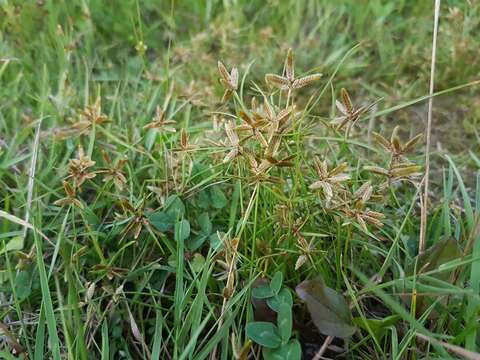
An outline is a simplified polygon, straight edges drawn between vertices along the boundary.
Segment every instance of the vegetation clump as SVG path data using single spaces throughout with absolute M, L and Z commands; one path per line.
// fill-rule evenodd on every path
M 424 95 L 432 24 L 424 4 L 361 4 L 348 0 L 334 5 L 327 1 L 286 1 L 275 4 L 206 1 L 207 5 L 128 1 L 112 4 L 74 0 L 56 5 L 48 1 L 25 3 L 10 1 L 0 4 L 0 160 L 0 301 L 2 305 L 0 358 L 13 359 L 305 359 L 340 358 L 409 359 L 429 357 L 478 359 L 480 295 L 480 186 L 476 100 L 475 56 L 469 49 L 477 43 L 479 5 L 441 7 L 446 16 L 439 35 L 449 45 L 448 52 L 438 48 L 437 93 Z M 442 124 L 425 135 L 437 149 L 423 147 L 423 101 L 435 97 L 434 120 L 460 116 L 455 126 Z M 459 130 L 466 149 L 456 152 L 448 150 Z M 430 192 L 422 195 L 426 169 L 432 172 Z M 425 224 L 426 247 L 419 246 L 419 235 Z M 462 42 L 456 37 L 462 23 Z

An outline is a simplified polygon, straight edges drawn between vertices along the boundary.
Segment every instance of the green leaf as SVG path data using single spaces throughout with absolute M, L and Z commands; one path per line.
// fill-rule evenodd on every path
M 0 351 L 0 359 L 7 360 L 18 360 L 18 358 L 17 358 L 11 354 L 7 351 Z
M 195 253 L 191 262 L 190 263 L 191 266 L 193 271 L 196 273 L 200 272 L 202 270 L 205 263 L 205 258 L 202 254 L 198 253 Z
M 15 286 L 16 294 L 18 298 L 19 301 L 26 299 L 31 293 L 32 285 L 31 279 L 31 275 L 28 271 L 22 270 L 17 275 L 15 279 Z
M 0 248 L 0 254 L 2 254 L 5 252 L 17 250 L 22 250 L 24 245 L 24 238 L 21 236 L 16 236 L 12 238 L 11 238 L 1 250 Z
M 199 207 L 203 209 L 208 209 L 210 205 L 210 198 L 208 193 L 207 190 L 202 190 L 204 191 L 199 192 L 198 197 L 196 202 Z
M 281 344 L 281 338 L 275 325 L 269 322 L 252 322 L 247 324 L 246 329 L 246 334 L 251 340 L 260 345 L 269 348 L 278 348 Z
M 203 180 L 207 179 L 212 175 L 212 171 L 209 166 L 200 162 L 196 161 L 193 163 L 191 175 L 192 181 L 195 180 L 194 183 L 197 184 Z
M 214 208 L 218 209 L 222 209 L 223 208 L 227 205 L 228 201 L 222 190 L 221 190 L 219 186 L 212 186 L 210 189 L 211 204 Z
M 268 297 L 266 301 L 268 306 L 277 313 L 279 310 L 280 304 L 285 303 L 286 303 L 291 307 L 293 304 L 293 300 L 291 292 L 286 288 L 282 288 L 278 294 L 274 296 L 270 297 Z
M 165 204 L 165 211 L 170 214 L 174 215 L 176 218 L 184 216 L 185 212 L 185 206 L 181 199 L 176 195 L 171 195 L 166 199 Z
M 183 219 L 175 224 L 175 240 L 178 241 L 183 241 L 189 237 L 190 235 L 190 225 L 188 221 L 188 220 Z
M 206 213 L 202 213 L 198 218 L 198 223 L 201 229 L 202 234 L 205 235 L 210 235 L 212 231 L 212 224 L 208 213 L 204 212 Z
M 270 287 L 275 295 L 280 291 L 282 284 L 283 280 L 283 276 L 282 272 L 279 272 L 279 271 L 275 273 L 270 283 Z
M 148 218 L 149 222 L 158 230 L 161 232 L 166 232 L 172 230 L 176 221 L 176 217 L 174 214 L 165 212 L 166 211 L 159 211 L 149 215 Z
M 286 360 L 284 359 L 293 360 L 302 360 L 302 353 L 301 346 L 298 340 L 292 339 L 287 343 L 276 349 L 272 349 L 264 348 L 262 352 L 265 360 Z
M 454 238 L 449 238 L 441 241 L 428 248 L 421 254 L 415 258 L 409 268 L 408 274 L 413 274 L 415 262 L 418 260 L 417 265 L 417 273 L 419 274 L 438 269 L 441 265 L 463 256 L 457 242 Z M 451 271 L 445 271 L 432 275 L 442 280 L 448 281 Z
M 252 295 L 254 298 L 263 299 L 271 297 L 275 295 L 274 293 L 269 285 L 264 285 L 266 286 L 261 286 L 252 288 Z
M 368 331 L 368 327 L 374 333 L 376 337 L 380 339 L 386 334 L 387 328 L 391 326 L 396 324 L 397 322 L 401 320 L 401 316 L 397 315 L 391 315 L 381 319 L 376 319 L 370 318 L 370 319 L 359 317 L 353 318 L 353 323 L 358 327 Z
M 101 220 L 99 218 L 92 209 L 93 208 L 87 207 L 86 206 L 83 210 L 85 215 L 85 217 L 90 225 L 93 226 L 98 226 L 101 222 Z
M 292 314 L 291 307 L 286 303 L 281 303 L 279 307 L 277 318 L 277 327 L 279 331 L 280 335 L 282 339 L 282 343 L 287 343 L 290 338 L 292 329 Z
M 209 239 L 210 245 L 213 249 L 217 250 L 222 248 L 223 246 L 223 242 L 218 233 L 219 232 L 217 232 L 210 235 Z M 220 235 L 222 235 L 221 233 Z
M 189 241 L 187 245 L 190 251 L 194 251 L 201 247 L 205 242 L 208 238 L 208 237 L 209 236 L 200 234 L 190 241 Z
M 343 338 L 351 336 L 357 330 L 352 324 L 351 313 L 343 296 L 325 285 L 323 279 L 320 277 L 315 280 L 308 280 L 304 281 L 296 287 L 296 291 L 299 297 L 305 302 L 314 323 L 322 334 L 332 336 Z

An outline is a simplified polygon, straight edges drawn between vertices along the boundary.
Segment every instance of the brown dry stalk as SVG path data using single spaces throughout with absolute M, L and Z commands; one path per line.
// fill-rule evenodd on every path
M 457 355 L 458 355 L 465 359 L 472 360 L 480 360 L 480 354 L 475 352 L 470 351 L 455 345 L 450 344 L 442 341 L 439 341 L 435 339 L 416 332 L 416 336 L 424 341 L 427 341 L 433 344 L 435 344 L 443 347 Z
M 318 352 L 317 352 L 312 360 L 317 360 L 324 359 L 323 356 L 329 345 L 330 345 L 334 338 L 333 336 L 327 336 L 324 342 Z
M 434 13 L 434 24 L 432 50 L 431 65 L 430 79 L 429 94 L 430 96 L 428 104 L 427 124 L 426 135 L 425 176 L 423 200 L 423 205 L 421 209 L 421 221 L 419 243 L 419 253 L 423 253 L 425 249 L 427 220 L 428 202 L 429 181 L 430 159 L 431 130 L 432 118 L 433 100 L 434 84 L 435 66 L 437 42 L 438 24 L 440 9 L 440 4 L 441 0 L 435 0 Z

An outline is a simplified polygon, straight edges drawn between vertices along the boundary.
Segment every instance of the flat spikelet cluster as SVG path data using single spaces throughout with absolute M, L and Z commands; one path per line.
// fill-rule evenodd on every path
M 386 151 L 390 159 L 386 167 L 374 164 L 362 167 L 363 174 L 372 174 L 381 176 L 363 180 L 358 177 L 357 169 L 346 161 L 332 160 L 342 156 L 341 151 L 333 156 L 329 153 L 298 158 L 289 141 L 298 129 L 299 119 L 304 119 L 307 109 L 301 109 L 294 99 L 293 93 L 306 86 L 316 86 L 321 78 L 321 74 L 317 73 L 298 77 L 295 72 L 293 52 L 291 48 L 287 53 L 282 74 L 265 74 L 266 90 L 256 89 L 263 99 L 259 104 L 256 96 L 252 97 L 250 106 L 246 105 L 237 93 L 238 87 L 238 70 L 234 66 L 229 73 L 223 64 L 219 61 L 220 82 L 224 85 L 225 91 L 222 102 L 233 99 L 232 103 L 225 104 L 232 112 L 222 112 L 226 140 L 215 144 L 224 148 L 226 152 L 222 162 L 238 177 L 247 181 L 249 185 L 258 184 L 264 186 L 281 185 L 286 197 L 294 181 L 290 171 L 282 171 L 282 168 L 295 167 L 297 171 L 302 172 L 310 192 L 314 197 L 318 197 L 323 211 L 330 215 L 344 226 L 351 226 L 361 232 L 369 234 L 372 229 L 384 226 L 385 214 L 374 209 L 379 202 L 384 202 L 384 191 L 396 182 L 406 180 L 415 184 L 414 179 L 421 171 L 421 167 L 407 159 L 406 155 L 412 151 L 422 136 L 418 135 L 402 145 L 398 136 L 399 128 L 395 128 L 390 140 L 386 140 L 382 135 L 374 133 L 374 137 L 381 151 Z M 356 106 L 347 90 L 342 87 L 336 105 L 339 115 L 335 117 L 325 127 L 325 132 L 333 131 L 335 136 L 340 133 L 344 140 L 352 136 L 352 128 L 371 112 L 378 100 L 368 105 Z M 299 255 L 296 264 L 297 269 L 304 265 L 316 251 L 313 238 L 309 241 L 302 234 L 300 230 L 307 223 L 287 206 L 283 206 L 282 224 L 290 218 L 296 218 L 295 225 L 285 226 L 297 240 Z M 282 98 L 282 92 L 287 92 L 287 96 Z M 309 170 L 313 168 L 313 177 Z

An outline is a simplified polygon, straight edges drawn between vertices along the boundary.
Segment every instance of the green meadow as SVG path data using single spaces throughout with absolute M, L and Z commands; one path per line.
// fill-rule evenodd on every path
M 358 0 L 169 0 L 0 0 L 0 359 L 102 359 L 246 360 L 251 359 L 480 359 L 480 64 L 480 4 L 473 0 L 414 1 Z

